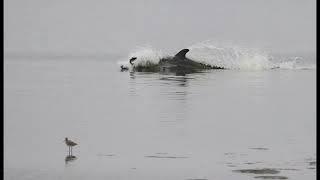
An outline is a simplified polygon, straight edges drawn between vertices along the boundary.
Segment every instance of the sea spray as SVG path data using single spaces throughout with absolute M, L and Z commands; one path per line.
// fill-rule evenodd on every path
M 227 69 L 255 70 L 260 70 L 269 69 L 277 67 L 277 65 L 273 63 L 268 59 L 272 58 L 267 53 L 260 50 L 255 49 L 245 48 L 233 45 L 217 45 L 210 41 L 205 41 L 193 45 L 189 47 L 190 51 L 187 55 L 190 59 L 194 59 L 208 64 L 223 67 Z
M 268 53 L 262 50 L 251 48 L 246 48 L 230 44 L 219 45 L 211 41 L 205 41 L 203 42 L 197 43 L 188 47 L 190 50 L 186 55 L 186 57 L 195 61 L 213 66 L 219 67 L 227 69 L 243 70 L 248 71 L 265 70 L 278 68 L 281 69 L 313 69 L 316 67 L 313 64 L 309 65 L 304 64 L 304 59 L 301 57 L 288 57 L 276 58 Z M 142 46 L 136 48 L 130 52 L 126 60 L 119 61 L 118 64 L 131 69 L 138 66 L 143 67 L 157 64 L 163 58 L 170 56 L 174 56 L 176 54 L 174 53 L 170 55 L 160 50 L 155 49 L 150 46 Z M 134 61 L 134 65 L 130 65 L 129 59 L 133 57 L 137 57 L 138 58 Z
M 128 59 L 130 59 L 132 57 L 137 57 L 137 59 L 134 64 L 135 65 L 145 65 L 149 63 L 151 63 L 155 64 L 159 63 L 160 59 L 168 56 L 160 50 L 156 50 L 149 46 L 145 46 L 143 47 L 139 47 L 130 53 L 129 54 Z
M 166 54 L 163 51 L 154 49 L 150 46 L 140 46 L 138 47 L 137 47 L 129 53 L 128 57 L 126 57 L 126 60 L 124 60 L 118 61 L 118 64 L 128 68 L 131 69 L 134 67 L 141 67 L 153 65 L 158 64 L 160 60 L 160 59 L 170 56 Z M 135 60 L 133 65 L 130 64 L 129 61 L 132 57 L 137 57 L 137 59 Z

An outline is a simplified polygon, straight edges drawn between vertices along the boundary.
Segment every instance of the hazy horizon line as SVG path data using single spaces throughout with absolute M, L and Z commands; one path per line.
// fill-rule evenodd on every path
M 76 52 L 68 51 L 55 51 L 57 52 L 51 51 L 46 51 L 48 52 L 42 51 L 16 51 L 4 51 L 4 57 L 16 57 L 35 56 L 63 56 L 78 57 L 82 57 L 86 56 L 91 57 L 95 57 L 114 56 L 124 56 L 129 54 L 130 52 L 131 51 L 123 52 L 112 52 L 114 53 L 108 52 L 90 52 L 80 51 Z M 316 55 L 317 53 L 317 51 L 303 51 L 287 52 L 283 52 L 267 51 L 268 53 L 273 54 L 297 54 L 312 55 L 310 54 Z

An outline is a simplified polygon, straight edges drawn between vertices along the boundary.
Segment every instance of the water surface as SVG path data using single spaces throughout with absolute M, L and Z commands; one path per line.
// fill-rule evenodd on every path
M 183 76 L 177 76 L 154 73 L 140 73 L 120 72 L 116 62 L 104 59 L 50 58 L 33 59 L 29 58 L 6 58 L 4 64 L 4 179 L 147 179 L 229 179 L 255 179 L 255 174 L 245 173 L 241 170 L 270 168 L 279 171 L 278 176 L 290 179 L 316 179 L 315 161 L 316 139 L 316 69 L 285 70 L 281 69 L 252 71 L 232 70 L 215 70 Z M 63 141 L 66 136 L 80 144 L 73 149 L 76 158 L 66 160 L 68 150 Z

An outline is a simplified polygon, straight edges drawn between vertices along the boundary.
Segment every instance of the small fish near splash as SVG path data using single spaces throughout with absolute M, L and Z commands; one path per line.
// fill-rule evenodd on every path
M 183 49 L 174 56 L 172 57 L 168 57 L 160 59 L 159 63 L 155 63 L 147 61 L 146 64 L 139 64 L 135 65 L 134 62 L 137 58 L 138 57 L 132 57 L 129 61 L 133 68 L 133 71 L 142 72 L 159 72 L 168 73 L 172 72 L 177 74 L 175 75 L 183 75 L 198 72 L 202 70 L 217 69 L 225 69 L 222 67 L 214 66 L 194 61 L 186 57 L 186 53 L 189 52 L 189 49 Z M 121 65 L 121 71 L 125 71 L 128 70 L 128 67 L 123 67 L 125 66 Z

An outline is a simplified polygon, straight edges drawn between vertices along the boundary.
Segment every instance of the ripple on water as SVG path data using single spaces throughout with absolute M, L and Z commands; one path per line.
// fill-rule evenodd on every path
M 257 150 L 270 150 L 267 148 L 261 147 L 257 147 L 255 148 L 250 148 L 248 149 Z
M 160 158 L 175 159 L 182 159 L 187 158 L 189 157 L 179 156 L 160 156 L 153 155 L 149 156 L 144 156 L 147 158 Z
M 267 179 L 289 179 L 285 176 L 256 176 L 253 178 Z
M 246 162 L 243 164 L 251 165 L 261 163 L 263 162 Z
M 235 172 L 245 173 L 260 174 L 276 174 L 280 173 L 280 171 L 276 169 L 267 168 L 263 168 L 261 169 L 246 169 L 232 170 Z
M 315 166 L 316 165 L 316 161 L 312 161 L 310 162 L 309 163 L 310 166 Z
M 97 154 L 97 156 L 101 156 L 112 157 L 116 155 L 114 154 Z

